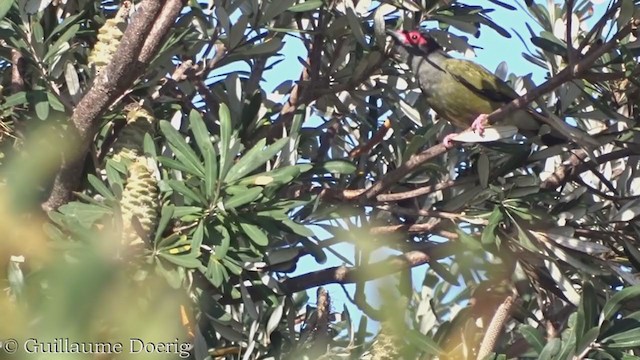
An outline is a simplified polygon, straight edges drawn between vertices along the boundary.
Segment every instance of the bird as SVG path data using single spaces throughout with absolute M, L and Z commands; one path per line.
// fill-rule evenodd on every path
M 468 60 L 451 58 L 428 32 L 421 28 L 413 30 L 385 30 L 392 39 L 392 54 L 395 59 L 408 65 L 424 95 L 427 104 L 441 117 L 447 120 L 457 128 L 464 129 L 469 127 L 482 137 L 489 114 L 515 99 L 519 96 L 513 88 L 481 65 Z M 536 117 L 542 115 L 523 109 L 518 109 L 508 115 L 503 124 L 517 126 L 520 133 L 528 137 L 537 135 L 542 124 Z M 542 141 L 547 145 L 561 143 L 565 141 L 561 136 L 548 136 Z M 442 142 L 445 147 L 450 148 L 454 145 L 451 142 L 457 134 L 446 135 Z M 565 133 L 576 131 L 563 129 Z

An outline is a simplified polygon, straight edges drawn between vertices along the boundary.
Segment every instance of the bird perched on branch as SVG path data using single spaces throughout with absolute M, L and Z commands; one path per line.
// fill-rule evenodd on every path
M 410 31 L 402 30 L 395 31 L 386 30 L 393 40 L 392 52 L 396 59 L 407 64 L 415 77 L 428 105 L 439 115 L 457 127 L 463 129 L 470 127 L 482 137 L 487 120 L 487 115 L 518 97 L 517 93 L 505 82 L 483 67 L 471 61 L 451 58 L 428 33 L 420 29 Z M 501 123 L 516 126 L 521 133 L 528 137 L 537 135 L 542 123 L 536 117 L 542 116 L 523 109 L 518 109 L 508 115 Z M 542 141 L 548 145 L 564 142 L 561 136 L 547 134 Z M 452 146 L 451 140 L 459 134 L 450 134 L 444 138 L 443 143 L 448 149 Z M 566 134 L 578 130 L 573 128 L 568 130 L 564 128 L 560 132 Z M 563 122 L 559 126 L 570 127 Z

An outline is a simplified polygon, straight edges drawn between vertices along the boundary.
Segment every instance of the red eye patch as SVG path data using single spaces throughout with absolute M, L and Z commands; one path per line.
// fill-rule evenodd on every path
M 411 31 L 406 31 L 404 32 L 405 38 L 407 43 L 413 46 L 423 46 L 427 44 L 427 39 L 418 31 L 415 30 Z

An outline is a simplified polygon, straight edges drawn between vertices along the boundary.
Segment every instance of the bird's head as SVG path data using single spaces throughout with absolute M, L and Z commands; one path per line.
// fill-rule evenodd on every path
M 410 55 L 419 56 L 425 56 L 441 48 L 439 44 L 429 35 L 424 30 L 418 29 L 412 30 L 386 30 L 387 34 L 391 36 L 392 40 L 392 44 L 391 51 L 399 61 L 406 61 Z

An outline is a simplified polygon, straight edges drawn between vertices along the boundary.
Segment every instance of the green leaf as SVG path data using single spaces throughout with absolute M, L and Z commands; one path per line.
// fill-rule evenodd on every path
M 240 179 L 265 163 L 279 152 L 288 142 L 290 138 L 286 137 L 276 141 L 271 145 L 265 148 L 266 141 L 264 138 L 258 141 L 258 143 L 251 149 L 234 165 L 230 169 L 225 178 L 225 183 L 230 183 Z
M 474 237 L 470 235 L 464 231 L 459 228 L 455 230 L 458 235 L 460 243 L 465 246 L 465 249 L 472 251 L 480 250 L 483 248 L 482 247 L 475 237 Z
M 35 111 L 38 118 L 39 119 L 44 121 L 48 118 L 49 114 L 50 107 L 48 101 L 47 92 L 40 90 L 34 90 L 27 94 L 30 103 L 34 104 Z
M 223 283 L 226 276 L 226 271 L 223 266 L 218 259 L 212 256 L 209 260 L 207 268 L 205 272 L 205 275 L 210 282 L 216 287 L 220 287 Z
M 229 154 L 229 150 L 231 147 L 231 138 L 233 127 L 230 112 L 228 106 L 224 103 L 220 103 L 219 108 L 220 134 L 221 138 L 220 147 L 220 161 L 221 167 L 219 175 L 219 180 L 224 179 L 233 161 L 235 154 Z
M 496 237 L 495 232 L 496 229 L 499 225 L 503 218 L 503 214 L 500 208 L 496 206 L 489 217 L 487 225 L 483 231 L 481 237 L 481 242 L 484 246 L 495 244 Z
M 226 257 L 227 254 L 230 247 L 231 240 L 231 236 L 227 228 L 223 225 L 219 225 L 214 228 L 221 234 L 220 240 L 220 244 L 215 247 L 213 255 L 216 258 L 221 260 Z
M 559 352 L 561 348 L 562 342 L 559 338 L 552 338 L 542 350 L 538 358 L 540 360 L 549 360 L 554 359 L 554 356 Z
M 201 217 L 203 213 L 203 209 L 201 207 L 193 206 L 175 206 L 175 208 L 173 216 L 178 219 L 181 219 L 186 216 L 193 217 L 197 217 L 197 218 Z
M 189 118 L 190 125 L 194 135 L 195 140 L 204 158 L 204 171 L 205 193 L 206 198 L 210 200 L 215 196 L 216 178 L 217 180 L 217 155 L 210 139 L 210 135 L 199 112 L 193 109 L 190 113 Z
M 549 52 L 556 55 L 566 55 L 567 51 L 566 46 L 558 39 L 552 34 L 544 31 L 540 34 L 544 37 L 532 37 L 531 40 L 532 43 L 541 49 Z
M 47 92 L 47 99 L 51 108 L 55 110 L 60 112 L 64 112 L 65 111 L 65 107 L 63 103 L 59 100 L 57 96 L 49 92 Z
M 616 21 L 618 29 L 620 29 L 623 27 L 633 18 L 635 9 L 634 0 L 621 0 L 619 15 Z
M 595 326 L 584 333 L 579 343 L 576 339 L 576 348 L 575 353 L 580 354 L 578 353 L 583 353 L 584 350 L 594 342 L 596 341 L 599 336 L 600 332 L 600 326 Z
M 597 323 L 598 308 L 597 307 L 597 296 L 590 282 L 587 281 L 583 283 L 582 294 L 576 316 L 575 332 L 576 340 L 576 354 L 582 351 L 577 349 L 584 346 L 582 339 L 588 329 L 592 329 Z
M 8 96 L 4 98 L 2 102 L 0 104 L 0 108 L 5 109 L 14 107 L 22 105 L 28 102 L 28 97 L 26 92 L 22 91 L 23 92 L 18 92 Z
M 159 220 L 154 239 L 154 244 L 157 244 L 162 236 L 162 234 L 166 228 L 173 217 L 175 209 L 175 206 L 171 205 L 167 205 L 162 207 L 161 212 L 160 220 Z
M 600 341 L 600 342 L 604 347 L 614 349 L 627 349 L 634 348 L 640 346 L 640 327 L 636 321 L 635 323 L 637 324 L 628 330 L 619 332 L 608 337 Z
M 159 251 L 158 256 L 176 265 L 189 269 L 198 268 L 201 264 L 199 260 L 196 257 L 189 253 L 181 255 L 170 255 Z
M 490 166 L 489 159 L 486 153 L 482 152 L 479 156 L 477 164 L 478 173 L 480 184 L 484 189 L 488 187 L 489 180 Z
M 63 44 L 68 42 L 69 40 L 73 38 L 80 29 L 80 25 L 78 24 L 72 26 L 59 37 L 54 44 L 50 46 L 45 56 L 42 61 L 45 62 L 50 58 L 59 52 L 60 48 Z
M 247 204 L 252 202 L 256 200 L 261 196 L 262 192 L 262 187 L 253 187 L 251 188 L 245 188 L 246 190 L 233 195 L 225 199 L 223 203 L 225 209 L 233 209 Z
M 195 256 L 199 256 L 201 253 L 201 249 L 200 249 L 204 239 L 204 222 L 199 220 L 198 224 L 193 232 L 191 236 L 191 253 Z
M 306 237 L 312 237 L 315 235 L 313 231 L 307 227 L 294 221 L 289 218 L 284 218 L 286 219 L 282 219 L 282 224 L 288 227 L 295 233 L 301 236 Z
M 108 187 L 99 179 L 94 175 L 93 174 L 89 174 L 88 176 L 88 180 L 92 187 L 101 195 L 106 199 L 111 200 L 116 200 L 115 196 L 114 195 Z
M 71 202 L 60 206 L 59 212 L 69 217 L 76 218 L 84 227 L 89 227 L 96 221 L 107 215 L 112 215 L 112 210 L 106 207 L 90 204 L 86 204 L 78 202 Z
M 299 4 L 292 6 L 288 9 L 288 11 L 295 12 L 304 12 L 320 8 L 323 4 L 323 0 L 306 0 Z
M 175 129 L 173 127 L 169 121 L 161 120 L 159 125 L 161 130 L 177 159 L 181 161 L 185 166 L 192 169 L 199 177 L 204 177 L 204 168 L 197 155 L 186 142 L 182 135 Z
M 269 21 L 275 17 L 281 14 L 293 5 L 297 0 L 278 0 L 280 1 L 275 1 L 267 3 L 263 16 L 261 20 L 265 22 Z
M 286 184 L 290 182 L 300 174 L 310 170 L 313 166 L 310 164 L 300 164 L 298 165 L 286 166 L 274 170 L 261 173 L 246 177 L 238 182 L 239 185 L 256 185 L 260 186 L 278 184 Z
M 181 171 L 185 173 L 200 177 L 202 174 L 199 173 L 198 170 L 192 167 L 188 166 L 177 160 L 162 156 L 158 156 L 156 159 L 163 165 L 169 168 Z
M 243 232 L 250 238 L 252 242 L 259 246 L 267 246 L 269 242 L 267 235 L 256 225 L 244 222 L 240 222 L 239 225 Z
M 523 337 L 533 348 L 537 355 L 541 353 L 545 345 L 545 341 L 543 337 L 537 329 L 530 325 L 523 325 L 518 328 Z
M 612 320 L 614 316 L 620 308 L 623 302 L 625 302 L 637 297 L 640 296 L 640 285 L 633 285 L 635 286 L 628 287 L 621 290 L 611 297 L 606 303 L 604 307 L 600 316 L 599 323 L 602 324 L 606 320 Z
M 283 47 L 283 42 L 279 37 L 275 37 L 264 42 L 250 46 L 246 46 L 236 51 L 236 54 L 239 54 L 243 56 L 252 56 L 269 55 L 273 55 Z
M 430 261 L 429 264 L 430 268 L 437 274 L 446 281 L 451 284 L 456 286 L 460 286 L 459 285 L 458 277 L 451 273 L 445 266 L 441 264 L 436 261 Z
M 194 190 L 188 187 L 184 182 L 176 180 L 168 180 L 167 182 L 172 189 L 181 194 L 195 202 L 199 204 L 206 204 L 206 200 L 199 194 Z
M 367 42 L 359 19 L 351 5 L 351 6 L 347 5 L 346 11 L 346 15 L 348 22 L 349 26 L 352 31 L 350 35 L 354 37 L 365 49 L 370 47 Z
M 0 20 L 2 20 L 6 15 L 13 5 L 14 4 L 14 0 L 2 0 L 4 1 L 0 2 Z
M 331 173 L 343 174 L 348 175 L 356 173 L 357 167 L 353 162 L 345 160 L 331 160 L 325 162 L 321 165 L 323 169 Z
M 404 334 L 407 336 L 407 340 L 413 345 L 417 347 L 423 351 L 430 354 L 437 355 L 441 354 L 442 350 L 433 339 L 429 336 L 412 329 L 410 329 Z

